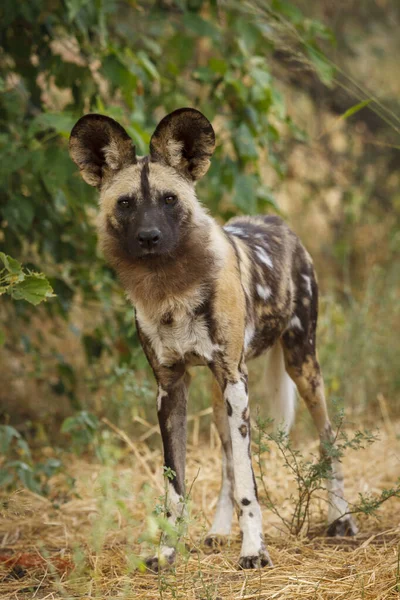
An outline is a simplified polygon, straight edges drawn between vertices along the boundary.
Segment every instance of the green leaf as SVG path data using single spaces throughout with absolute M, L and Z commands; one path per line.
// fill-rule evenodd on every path
M 31 157 L 30 152 L 19 145 L 10 146 L 8 141 L 8 149 L 2 148 L 1 154 L 0 171 L 0 180 L 7 181 L 11 174 L 18 171 L 27 164 Z
M 205 67 L 200 67 L 195 70 L 192 75 L 196 80 L 208 83 L 212 82 L 215 78 L 215 74 L 211 69 L 211 68 L 204 66 Z
M 137 55 L 139 63 L 145 70 L 150 77 L 154 80 L 159 80 L 160 76 L 154 64 L 144 52 L 140 51 Z
M 205 20 L 195 13 L 187 12 L 183 18 L 183 22 L 185 27 L 197 35 L 201 37 L 208 37 L 215 41 L 219 40 L 219 32 L 217 28 L 214 24 L 209 21 Z
M 257 205 L 256 200 L 256 193 L 257 179 L 254 175 L 240 174 L 235 177 L 233 202 L 245 212 L 252 214 L 256 212 Z
M 340 117 L 340 119 L 346 119 L 363 109 L 365 107 L 369 105 L 372 101 L 372 99 L 367 99 L 351 107 L 347 110 Z
M 15 195 L 10 198 L 3 210 L 3 214 L 10 227 L 16 230 L 20 230 L 23 232 L 27 232 L 31 226 L 34 216 L 34 204 L 31 198 L 25 197 L 21 195 Z
M 307 48 L 307 52 L 310 58 L 319 77 L 323 83 L 329 87 L 332 85 L 333 78 L 335 73 L 335 68 L 331 65 L 323 54 L 319 50 L 309 46 Z
M 16 275 L 22 272 L 22 267 L 20 263 L 16 260 L 2 252 L 0 252 L 0 260 L 3 262 L 4 266 L 9 273 Z
M 295 24 L 300 23 L 304 18 L 303 14 L 300 9 L 293 5 L 292 3 L 285 0 L 272 0 L 272 6 L 275 11 L 287 17 Z
M 42 113 L 35 118 L 32 122 L 30 131 L 31 133 L 42 132 L 46 129 L 53 129 L 64 137 L 69 137 L 72 128 L 76 121 L 75 117 L 66 113 Z
M 98 428 L 99 424 L 99 420 L 96 415 L 89 413 L 86 411 L 82 411 L 81 414 L 82 423 L 83 423 L 90 429 L 94 431 Z
M 50 458 L 44 463 L 40 463 L 42 464 L 37 465 L 36 470 L 41 472 L 44 473 L 47 478 L 51 477 L 56 473 L 61 470 L 62 466 L 63 466 L 61 461 L 59 459 L 55 458 Z
M 53 291 L 48 281 L 40 274 L 30 274 L 25 276 L 24 280 L 16 284 L 11 291 L 11 294 L 14 299 L 22 299 L 27 301 L 34 305 L 36 305 L 48 298 L 53 296 Z
M 15 464 L 18 478 L 25 487 L 36 493 L 41 494 L 42 490 L 41 490 L 40 486 L 36 480 L 34 471 L 31 466 L 21 461 L 17 461 L 19 462 Z
M 105 57 L 102 62 L 101 73 L 111 82 L 113 86 L 123 88 L 127 86 L 130 88 L 135 88 L 137 77 L 131 72 L 128 69 L 121 59 L 121 57 L 112 53 Z
M 271 191 L 267 186 L 263 185 L 262 185 L 258 188 L 257 193 L 257 199 L 263 203 L 264 205 L 273 207 L 277 212 L 279 209 L 275 199 Z
M 77 427 L 76 417 L 67 417 L 62 423 L 60 431 L 63 433 L 67 433 L 71 431 Z
M 99 420 L 96 416 L 91 414 L 86 411 L 82 411 L 75 416 L 65 419 L 62 425 L 61 430 L 62 433 L 66 433 L 70 435 L 75 450 L 79 453 L 83 451 L 85 447 L 92 443 L 99 425 Z
M 226 61 L 222 59 L 216 58 L 210 58 L 209 63 L 208 61 L 208 66 L 215 74 L 224 75 L 228 69 L 228 65 Z
M 89 0 L 66 0 L 66 4 L 68 11 L 68 16 L 70 21 L 72 22 L 77 16 L 79 12 L 83 9 L 86 4 L 88 4 Z
M 239 127 L 236 134 L 235 145 L 239 154 L 243 158 L 251 159 L 258 157 L 258 150 L 256 145 L 255 140 L 248 126 L 243 122 Z
M 13 439 L 20 439 L 21 437 L 18 431 L 12 427 L 7 425 L 0 425 L 0 453 L 3 455 L 7 454 L 11 443 Z
M 322 23 L 315 20 L 304 19 L 302 24 L 304 29 L 307 33 L 307 37 L 310 39 L 320 38 L 329 41 L 332 45 L 336 46 L 336 39 L 333 30 Z
M 254 67 L 250 72 L 250 74 L 256 83 L 257 82 L 260 86 L 260 87 L 269 89 L 271 86 L 272 81 L 271 80 L 271 76 L 269 72 L 265 69 L 260 68 L 258 67 Z
M 1 470 L 0 468 L 0 487 L 6 487 L 12 483 L 14 479 L 14 476 L 12 472 L 5 470 L 7 469 L 2 468 Z
M 23 453 L 26 456 L 30 458 L 31 456 L 31 454 L 29 446 L 27 442 L 21 436 L 17 441 L 17 445 L 18 447 Z

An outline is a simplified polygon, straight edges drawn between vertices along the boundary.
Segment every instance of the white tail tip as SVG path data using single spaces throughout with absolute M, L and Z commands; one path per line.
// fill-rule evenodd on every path
M 274 421 L 274 426 L 276 430 L 283 430 L 288 434 L 294 422 L 296 405 L 296 388 L 294 383 L 286 371 L 282 347 L 280 340 L 267 352 L 266 377 L 266 391 L 269 415 Z

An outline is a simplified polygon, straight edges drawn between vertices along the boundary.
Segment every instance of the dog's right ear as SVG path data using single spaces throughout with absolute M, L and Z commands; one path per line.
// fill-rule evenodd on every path
M 71 133 L 69 143 L 69 150 L 71 158 L 79 168 L 83 179 L 90 185 L 100 188 L 105 177 L 125 167 L 136 163 L 135 147 L 131 139 L 123 127 L 113 119 L 99 114 L 89 114 L 82 117 L 75 125 Z

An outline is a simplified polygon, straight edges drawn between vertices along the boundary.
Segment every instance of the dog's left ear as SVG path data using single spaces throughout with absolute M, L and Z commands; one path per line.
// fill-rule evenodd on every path
M 211 124 L 201 112 L 190 108 L 181 108 L 171 113 L 162 119 L 152 136 L 150 143 L 150 153 L 152 161 L 162 161 L 175 169 L 190 180 L 195 181 L 202 177 L 207 171 L 210 165 L 210 160 L 215 147 L 215 134 Z

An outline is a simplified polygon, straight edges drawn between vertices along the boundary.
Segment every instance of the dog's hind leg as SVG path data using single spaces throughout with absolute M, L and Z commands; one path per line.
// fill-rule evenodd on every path
M 231 436 L 225 402 L 219 384 L 213 378 L 212 396 L 214 416 L 214 420 L 218 431 L 222 446 L 222 480 L 220 492 L 216 509 L 212 525 L 206 537 L 205 542 L 206 545 L 212 547 L 224 542 L 224 538 L 230 534 L 231 530 L 234 505 L 234 477 Z
M 321 456 L 329 459 L 331 472 L 326 481 L 328 492 L 328 534 L 332 536 L 343 535 L 353 535 L 357 534 L 357 528 L 352 518 L 348 513 L 348 506 L 344 496 L 344 484 L 341 464 L 337 458 L 328 456 L 327 447 L 333 445 L 335 440 L 328 414 L 325 397 L 323 380 L 316 354 L 316 336 L 318 289 L 313 274 L 310 274 L 310 297 L 309 302 L 297 304 L 296 312 L 282 338 L 282 343 L 287 371 L 295 383 L 300 395 L 304 400 L 319 434 Z

